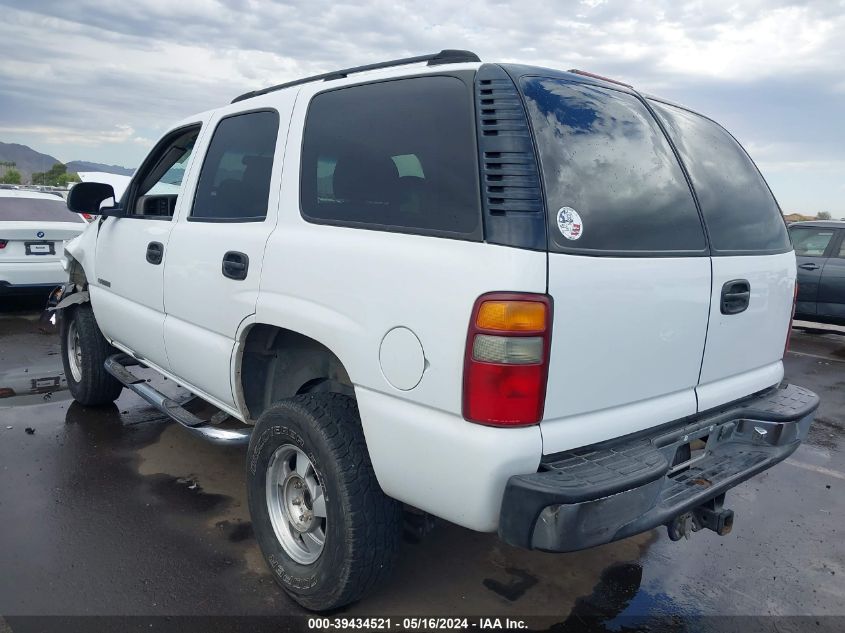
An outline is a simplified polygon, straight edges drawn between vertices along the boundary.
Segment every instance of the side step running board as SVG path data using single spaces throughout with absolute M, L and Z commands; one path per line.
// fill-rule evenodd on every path
M 176 402 L 152 387 L 143 379 L 136 376 L 128 370 L 126 366 L 139 365 L 139 361 L 127 354 L 120 353 L 107 358 L 104 364 L 106 371 L 131 390 L 149 403 L 193 433 L 213 443 L 223 445 L 242 445 L 248 443 L 253 427 L 246 427 L 242 429 L 225 429 L 217 427 L 191 413 Z

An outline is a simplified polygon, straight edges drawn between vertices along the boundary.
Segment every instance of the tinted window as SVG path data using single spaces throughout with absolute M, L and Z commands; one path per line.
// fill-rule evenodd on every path
M 85 223 L 79 215 L 69 211 L 64 200 L 58 197 L 54 199 L 31 198 L 12 196 L 0 196 L 0 221 L 27 221 Z
M 371 228 L 390 228 L 413 232 L 445 232 L 465 235 L 480 231 L 480 196 L 471 94 L 463 82 L 452 77 L 426 77 L 368 84 L 317 94 L 310 105 L 304 134 L 301 176 L 301 207 L 307 219 Z
M 739 253 L 784 252 L 790 249 L 786 228 L 776 202 L 759 172 L 740 145 L 719 125 L 710 120 L 680 108 L 653 102 L 654 107 L 678 149 L 682 160 L 689 171 L 707 225 L 713 252 Z
M 528 78 L 521 81 L 539 152 L 547 201 L 552 248 L 600 251 L 704 251 L 705 241 L 700 220 L 687 184 L 671 148 L 650 113 L 638 99 L 622 92 L 553 79 Z M 574 209 L 582 221 L 576 230 L 562 230 L 557 223 L 563 208 Z
M 278 114 L 274 111 L 260 111 L 228 117 L 220 121 L 211 140 L 203 165 L 191 214 L 191 219 L 226 220 L 261 220 L 266 217 L 269 195 L 270 183 L 279 122 Z
M 789 230 L 796 256 L 822 256 L 833 238 L 835 233 L 833 229 L 813 228 L 801 228 L 797 227 Z

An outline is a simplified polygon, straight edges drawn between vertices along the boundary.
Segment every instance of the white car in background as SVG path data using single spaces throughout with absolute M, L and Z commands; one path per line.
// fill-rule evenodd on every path
M 13 295 L 46 293 L 51 289 L 66 282 L 69 274 L 62 267 L 60 258 L 64 252 L 64 242 L 80 235 L 87 225 L 79 215 L 68 211 L 64 200 L 55 195 L 23 190 L 4 190 L 0 191 L 0 295 Z

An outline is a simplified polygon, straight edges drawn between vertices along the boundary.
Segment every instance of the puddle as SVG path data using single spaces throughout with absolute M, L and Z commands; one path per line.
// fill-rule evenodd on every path
M 222 534 L 227 540 L 244 546 L 243 556 L 246 567 L 250 572 L 263 575 L 270 574 L 257 545 L 253 538 L 245 488 L 245 448 L 215 446 L 191 435 L 174 423 L 164 429 L 157 441 L 139 450 L 138 474 L 156 480 L 155 490 L 169 497 L 174 504 L 185 502 L 186 506 L 208 513 L 207 528 Z

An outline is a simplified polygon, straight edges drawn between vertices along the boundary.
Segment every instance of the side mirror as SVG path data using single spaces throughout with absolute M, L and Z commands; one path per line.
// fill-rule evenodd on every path
M 112 185 L 93 182 L 82 182 L 75 185 L 70 189 L 67 200 L 67 208 L 74 213 L 107 216 L 118 216 L 123 215 L 122 210 L 115 206 L 100 208 L 101 204 L 106 200 L 116 198 Z

